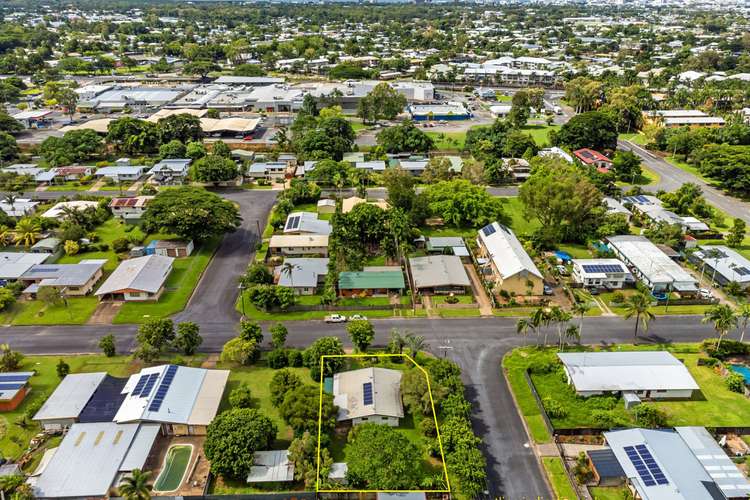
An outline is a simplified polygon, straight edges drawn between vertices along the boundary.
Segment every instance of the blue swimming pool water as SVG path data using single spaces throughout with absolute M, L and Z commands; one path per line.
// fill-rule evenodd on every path
M 750 385 L 750 367 L 743 365 L 730 365 L 731 370 L 735 371 L 737 373 L 741 374 L 744 378 L 746 383 Z

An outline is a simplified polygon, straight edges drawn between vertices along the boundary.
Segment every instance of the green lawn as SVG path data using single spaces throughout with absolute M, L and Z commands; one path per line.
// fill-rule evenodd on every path
M 559 130 L 561 127 L 558 125 L 527 125 L 523 127 L 522 126 L 522 130 L 532 136 L 537 145 L 541 147 L 550 144 L 549 136 L 549 132 L 553 130 Z
M 702 315 L 712 305 L 693 304 L 695 305 L 686 305 L 670 304 L 669 306 L 663 305 L 659 306 L 653 305 L 651 308 L 651 312 L 658 316 L 681 315 Z M 613 313 L 623 316 L 627 310 L 620 304 L 612 302 L 615 292 L 607 292 L 599 294 L 598 298 L 603 301 L 611 309 Z M 626 297 L 637 292 L 632 289 L 619 291 Z
M 24 428 L 16 424 L 28 409 L 39 404 L 47 398 L 58 384 L 60 380 L 56 373 L 56 365 L 60 359 L 64 359 L 69 365 L 72 373 L 97 372 L 103 371 L 118 377 L 125 377 L 140 370 L 141 364 L 133 361 L 131 357 L 119 356 L 110 358 L 100 355 L 84 355 L 80 356 L 32 356 L 24 358 L 20 367 L 20 371 L 36 371 L 36 375 L 30 379 L 32 391 L 21 405 L 14 411 L 0 413 L 0 455 L 12 460 L 17 459 L 26 448 L 30 440 L 38 431 L 38 426 L 33 424 Z M 203 355 L 192 360 L 199 365 Z
M 58 184 L 50 185 L 47 189 L 47 191 L 88 191 L 92 187 L 94 183 L 81 184 L 80 182 L 76 181 L 69 181 L 62 184 Z
M 547 443 L 551 441 L 551 436 L 545 424 L 539 408 L 527 383 L 524 376 L 524 371 L 530 361 L 528 349 L 517 349 L 506 355 L 502 361 L 502 366 L 505 371 L 507 380 L 515 398 L 517 406 L 523 417 L 529 430 L 532 439 L 537 443 Z
M 562 500 L 570 500 L 577 499 L 578 497 L 565 471 L 562 461 L 559 457 L 542 457 L 542 461 L 545 471 L 551 482 L 556 498 Z
M 159 318 L 168 316 L 183 310 L 192 294 L 203 272 L 208 265 L 218 245 L 220 240 L 216 239 L 202 244 L 190 257 L 175 259 L 172 270 L 166 282 L 165 291 L 159 300 L 139 303 L 135 302 L 128 302 L 124 303 L 115 317 L 113 323 L 117 324 L 124 323 L 141 323 L 153 318 Z
M 646 136 L 639 132 L 634 133 L 623 133 L 619 134 L 618 139 L 622 140 L 626 140 L 642 146 L 646 144 L 647 140 Z
M 247 297 L 245 297 L 244 306 L 244 313 L 247 318 L 258 321 L 289 321 L 322 320 L 327 316 L 333 314 L 341 314 L 348 317 L 357 314 L 365 316 L 369 319 L 374 318 L 384 318 L 396 316 L 405 316 L 410 314 L 411 309 L 402 311 L 389 309 L 385 310 L 353 310 L 331 311 L 297 311 L 275 312 L 266 312 L 259 309 L 252 305 Z M 238 298 L 236 305 L 236 310 L 241 313 L 243 312 L 242 298 Z M 302 303 L 311 302 L 316 299 L 302 299 Z
M 519 197 L 502 197 L 499 199 L 503 202 L 504 212 L 510 219 L 510 226 L 517 235 L 529 235 L 539 227 L 540 223 L 535 219 L 530 220 L 524 213 L 524 207 Z
M 21 301 L 15 304 L 11 311 L 15 311 L 12 318 L 11 324 L 19 326 L 22 325 L 44 325 L 67 324 L 82 324 L 86 323 L 93 313 L 99 302 L 97 297 L 93 296 L 69 298 L 66 305 L 52 306 L 47 306 L 43 302 L 38 300 L 28 301 Z
M 572 244 L 561 244 L 557 245 L 557 249 L 563 251 L 567 253 L 576 259 L 587 259 L 592 258 L 592 254 L 587 245 L 579 244 Z
M 458 304 L 474 304 L 474 296 L 470 294 L 467 295 L 454 295 L 453 298 L 458 300 Z M 436 295 L 431 298 L 432 304 L 447 304 L 448 295 Z
M 500 317 L 523 317 L 528 315 L 535 310 L 535 308 L 529 307 L 524 307 L 521 306 L 517 307 L 511 307 L 497 308 L 493 310 L 493 315 Z
M 433 139 L 435 144 L 434 147 L 435 150 L 462 150 L 464 147 L 466 136 L 466 131 L 454 132 L 445 132 L 427 131 L 426 134 Z
M 616 487 L 604 487 L 598 486 L 596 487 L 589 487 L 589 492 L 594 500 L 625 500 L 633 498 L 626 486 Z
M 480 317 L 480 312 L 478 308 L 460 309 L 444 309 L 440 308 L 438 312 L 441 318 L 470 317 Z

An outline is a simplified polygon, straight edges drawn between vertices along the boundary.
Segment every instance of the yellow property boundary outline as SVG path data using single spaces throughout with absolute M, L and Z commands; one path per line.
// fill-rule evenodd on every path
M 406 354 L 344 354 L 342 355 L 322 355 L 320 361 L 320 385 L 319 408 L 318 435 L 316 485 L 316 492 L 321 493 L 396 493 L 413 492 L 436 493 L 450 493 L 450 482 L 446 465 L 442 441 L 437 420 L 434 402 L 431 390 L 429 373 L 410 356 Z M 444 475 L 447 489 L 437 489 L 427 490 L 423 489 L 413 490 L 370 490 L 348 489 L 320 489 L 320 464 L 321 442 L 322 420 L 322 405 L 324 382 L 324 362 L 325 358 L 372 358 L 374 357 L 382 358 L 401 357 L 407 359 L 424 374 L 427 383 L 440 452 Z

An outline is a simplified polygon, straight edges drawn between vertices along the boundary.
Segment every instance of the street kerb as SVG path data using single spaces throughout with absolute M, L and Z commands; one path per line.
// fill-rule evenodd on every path
M 316 469 L 316 492 L 321 493 L 389 493 L 410 492 L 437 493 L 450 493 L 450 481 L 448 475 L 442 441 L 439 427 L 431 387 L 429 373 L 410 356 L 406 354 L 344 354 L 342 355 L 323 355 L 320 359 L 320 378 L 319 382 L 320 388 L 318 422 L 318 435 Z M 322 409 L 324 386 L 324 364 L 326 358 L 372 358 L 375 357 L 383 358 L 388 357 L 402 357 L 410 362 L 424 374 L 427 384 L 440 453 L 446 489 L 426 489 L 404 490 L 372 490 L 350 489 L 345 488 L 339 489 L 322 489 L 320 486 L 320 465 L 321 443 L 322 417 Z

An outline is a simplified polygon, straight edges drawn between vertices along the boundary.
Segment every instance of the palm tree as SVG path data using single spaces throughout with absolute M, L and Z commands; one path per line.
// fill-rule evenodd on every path
M 151 472 L 138 469 L 134 469 L 130 476 L 123 478 L 118 488 L 118 495 L 128 500 L 150 500 L 152 486 L 148 484 L 151 477 Z
M 580 327 L 576 325 L 568 325 L 564 332 L 564 338 L 567 340 L 574 340 L 580 343 L 581 335 Z
M 293 272 L 297 269 L 301 269 L 299 265 L 292 263 L 287 261 L 283 263 L 280 273 L 287 276 L 289 278 L 292 289 L 294 287 L 293 278 Z
M 403 353 L 403 349 L 407 344 L 407 340 L 409 333 L 403 334 L 397 328 L 393 328 L 390 333 L 390 344 L 398 348 L 398 353 L 401 354 Z
M 33 245 L 36 241 L 41 231 L 41 226 L 39 222 L 26 218 L 20 220 L 17 224 L 14 231 L 14 240 L 17 246 L 22 243 L 27 248 Z
M 425 342 L 425 338 L 419 335 L 415 335 L 411 333 L 407 333 L 405 340 L 405 344 L 409 349 L 412 357 L 416 360 L 420 352 L 426 349 L 430 345 Z
M 539 333 L 540 328 L 544 327 L 544 337 L 543 346 L 546 347 L 547 343 L 548 328 L 552 320 L 551 311 L 548 307 L 541 306 L 532 312 L 532 313 L 530 318 L 535 325 L 537 325 L 537 336 Z
M 557 328 L 557 332 L 559 340 L 559 349 L 562 350 L 563 348 L 564 336 L 563 337 L 564 332 L 563 328 L 572 318 L 572 314 L 564 310 L 558 306 L 554 306 L 549 310 L 549 314 L 550 322 L 555 324 Z
M 578 325 L 579 332 L 579 336 L 582 335 L 583 319 L 585 315 L 591 308 L 588 302 L 584 301 L 579 301 L 581 302 L 576 301 L 572 307 L 572 312 L 579 317 L 579 327 Z
M 4 225 L 0 225 L 0 244 L 4 245 L 6 242 L 10 237 L 13 231 L 9 226 Z
M 704 314 L 703 323 L 712 322 L 718 335 L 718 338 L 715 349 L 718 350 L 723 339 L 729 332 L 731 330 L 737 327 L 738 323 L 738 315 L 730 305 L 726 304 L 718 304 L 708 309 Z
M 5 197 L 3 201 L 10 206 L 12 212 L 13 210 L 14 212 L 14 207 L 15 203 L 18 199 L 17 195 L 12 193 L 8 193 Z
M 748 325 L 750 322 L 750 304 L 745 304 L 740 307 L 738 314 L 738 319 L 742 326 L 739 341 L 744 343 L 744 338 Z
M 529 330 L 535 331 L 536 327 L 531 319 L 522 318 L 517 321 L 516 328 L 517 333 L 527 338 Z
M 643 292 L 639 292 L 628 297 L 625 302 L 625 313 L 624 318 L 629 319 L 635 316 L 635 322 L 634 337 L 638 337 L 638 329 L 639 321 L 643 323 L 644 331 L 647 331 L 649 323 L 655 317 L 651 309 L 651 297 L 647 294 Z

